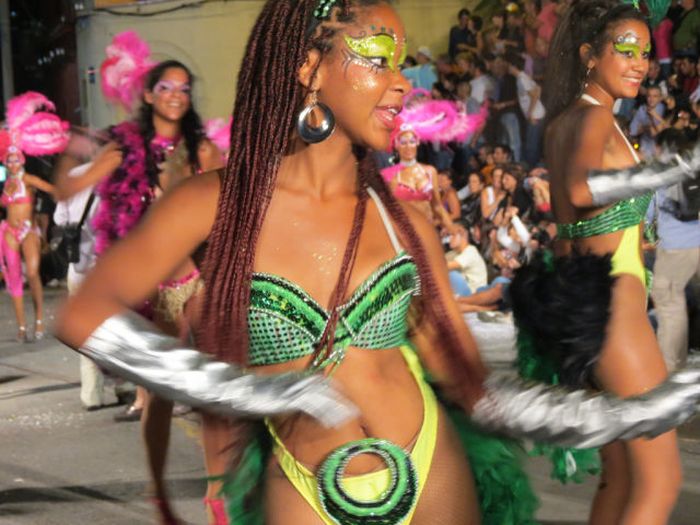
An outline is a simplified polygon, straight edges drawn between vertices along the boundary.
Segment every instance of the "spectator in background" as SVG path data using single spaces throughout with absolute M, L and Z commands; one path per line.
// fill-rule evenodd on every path
M 495 87 L 493 78 L 488 73 L 485 63 L 479 58 L 474 58 L 472 62 L 472 80 L 470 81 L 472 98 L 477 101 L 478 105 L 483 105 L 487 98 L 491 98 Z
M 504 172 L 503 168 L 498 165 L 491 170 L 491 184 L 486 187 L 481 193 L 481 216 L 485 222 L 492 221 L 498 210 L 502 201 L 508 196 L 503 187 L 503 176 Z
M 506 15 L 504 11 L 501 10 L 494 13 L 491 17 L 491 22 L 490 26 L 483 34 L 485 51 L 492 54 L 501 53 L 505 51 L 505 44 L 500 40 L 500 36 L 505 26 L 504 24 Z
M 441 203 L 443 207 L 447 212 L 452 221 L 457 221 L 461 216 L 461 209 L 460 202 L 453 184 L 453 171 L 449 168 L 438 171 L 438 187 Z
M 493 162 L 497 165 L 503 165 L 511 163 L 513 159 L 513 153 L 511 149 L 508 145 L 504 144 L 496 144 L 493 148 Z
M 538 29 L 540 25 L 540 22 L 537 17 L 538 15 L 538 2 L 535 0 L 525 0 L 523 3 L 523 27 L 525 52 L 531 56 L 535 54 L 536 41 L 538 37 Z
M 483 20 L 479 15 L 475 15 L 470 18 L 469 23 L 469 27 L 470 31 L 474 34 L 475 40 L 475 46 L 472 50 L 470 47 L 469 51 L 475 54 L 481 54 L 484 50 L 483 27 Z
M 511 164 L 504 167 L 503 174 L 502 185 L 508 197 L 508 206 L 517 208 L 517 214 L 521 217 L 526 217 L 529 215 L 533 205 L 533 201 L 529 192 L 523 186 L 524 172 L 521 166 L 517 164 Z
M 518 4 L 514 2 L 510 2 L 506 7 L 505 24 L 499 36 L 500 41 L 502 41 L 505 47 L 502 52 L 513 51 L 520 53 L 525 52 L 524 18 L 522 13 Z
M 450 237 L 449 245 L 452 251 L 447 253 L 450 282 L 455 295 L 465 297 L 470 295 L 478 289 L 487 286 L 487 270 L 486 263 L 476 247 L 470 243 L 469 231 L 460 226 L 456 226 Z
M 696 0 L 681 0 L 680 4 L 683 11 L 676 25 L 676 29 L 673 33 L 673 48 L 676 53 L 690 54 L 697 56 L 698 52 L 697 43 L 700 36 L 700 11 L 696 6 Z
M 670 76 L 673 53 L 673 23 L 670 18 L 665 17 L 653 31 L 653 37 L 655 53 L 655 58 L 659 63 L 661 71 L 661 78 L 665 80 Z
M 699 80 L 697 70 L 697 56 L 695 55 L 683 56 L 680 62 L 680 69 L 681 73 L 680 82 L 678 86 L 684 96 L 688 97 L 698 88 Z
M 657 191 L 648 212 L 648 222 L 652 222 L 655 215 L 657 228 L 658 243 L 654 268 L 654 277 L 651 295 L 654 301 L 658 323 L 657 335 L 660 347 L 669 372 L 685 366 L 688 348 L 688 318 L 685 288 L 693 277 L 700 278 L 700 221 L 696 220 L 686 221 L 678 220 L 676 211 L 679 206 L 679 193 L 677 187 L 667 189 Z M 670 129 L 658 134 L 657 142 L 662 149 L 686 150 L 690 141 L 679 131 Z
M 523 158 L 532 168 L 540 161 L 542 153 L 542 139 L 544 127 L 545 108 L 541 102 L 541 89 L 523 69 L 525 61 L 521 55 L 509 52 L 507 59 L 510 74 L 516 78 L 518 99 L 521 111 L 525 118 L 525 141 L 523 153 Z
M 538 38 L 542 39 L 545 45 L 545 49 L 548 50 L 549 45 L 559 20 L 559 13 L 560 7 L 557 0 L 542 0 L 542 7 L 537 17 L 539 22 L 538 31 Z
M 472 54 L 468 52 L 464 52 L 457 55 L 454 60 L 454 65 L 453 72 L 457 79 L 457 82 L 470 81 L 472 77 Z
M 476 45 L 476 35 L 469 29 L 470 11 L 467 9 L 461 9 L 458 14 L 458 25 L 453 26 L 450 31 L 449 40 L 449 56 L 454 59 L 459 53 L 472 50 Z
M 466 187 L 461 189 L 458 193 L 458 197 L 461 203 L 461 222 L 465 227 L 470 228 L 478 224 L 481 218 L 481 194 L 484 188 L 485 178 L 480 172 L 470 172 L 468 179 L 468 183 Z
M 639 143 L 639 148 L 645 159 L 650 159 L 654 156 L 655 150 L 655 138 L 663 128 L 665 108 L 663 102 L 662 90 L 657 86 L 651 86 L 646 91 L 646 104 L 638 108 L 630 124 L 630 133 L 631 137 L 636 138 Z
M 508 64 L 501 55 L 494 60 L 493 72 L 496 82 L 494 101 L 491 107 L 491 137 L 497 136 L 505 138 L 513 153 L 513 159 L 518 162 L 521 160 L 522 147 L 517 84 L 516 78 L 508 72 Z
M 666 97 L 668 94 L 668 86 L 666 80 L 662 77 L 660 63 L 655 59 L 649 60 L 649 70 L 645 79 L 640 88 L 637 100 L 640 105 L 646 102 L 646 97 L 647 91 L 651 86 L 658 87 L 661 91 L 662 97 Z
M 434 84 L 439 80 L 434 66 L 432 62 L 432 51 L 426 46 L 422 46 L 418 48 L 416 56 L 417 65 L 413 67 L 407 68 L 402 71 L 403 76 L 410 81 L 413 88 L 431 90 Z

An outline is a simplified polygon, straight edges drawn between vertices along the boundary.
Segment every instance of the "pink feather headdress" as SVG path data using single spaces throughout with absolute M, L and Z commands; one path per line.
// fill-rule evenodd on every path
M 24 154 L 39 156 L 60 153 L 67 146 L 69 139 L 69 123 L 60 119 L 55 113 L 55 105 L 46 97 L 39 93 L 30 91 L 9 100 L 7 104 L 5 136 L 0 141 L 4 147 L 0 146 L 0 157 L 4 160 L 9 153 L 13 153 L 13 149 Z
M 130 30 L 115 35 L 111 43 L 106 49 L 106 58 L 102 63 L 100 68 L 101 86 L 104 97 L 109 101 L 121 105 L 126 111 L 131 112 L 136 102 L 140 99 L 144 86 L 145 77 L 148 72 L 155 64 L 150 58 L 151 51 L 149 45 L 139 37 L 136 32 Z
M 205 125 L 205 133 L 208 139 L 214 143 L 224 155 L 228 155 L 230 147 L 230 137 L 232 121 L 232 117 L 228 117 L 230 119 L 218 118 L 208 120 Z
M 445 143 L 464 140 L 477 130 L 484 122 L 486 118 L 486 111 L 484 110 L 477 114 L 464 114 L 454 101 L 425 99 L 417 101 L 405 108 L 399 115 L 400 123 L 393 134 L 392 145 L 399 135 L 407 131 L 413 131 L 421 141 Z

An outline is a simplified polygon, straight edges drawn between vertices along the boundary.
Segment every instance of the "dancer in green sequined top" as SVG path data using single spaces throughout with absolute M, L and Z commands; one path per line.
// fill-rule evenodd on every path
M 543 353 L 557 361 L 557 381 L 609 391 L 624 397 L 645 393 L 667 378 L 665 366 L 646 312 L 648 284 L 642 258 L 641 243 L 644 216 L 653 190 L 662 184 L 676 182 L 685 176 L 681 165 L 639 166 L 640 160 L 616 121 L 611 107 L 617 98 L 634 98 L 647 73 L 651 49 L 650 32 L 644 16 L 632 6 L 613 0 L 583 0 L 573 3 L 562 20 L 552 42 L 545 100 L 550 121 L 545 140 L 546 161 L 551 174 L 552 207 L 558 224 L 557 256 L 566 256 L 536 277 L 530 268 L 517 278 L 512 289 L 519 326 L 536 344 L 549 347 Z M 603 468 L 600 485 L 592 507 L 590 523 L 598 525 L 617 524 L 666 524 L 680 490 L 681 470 L 676 433 L 671 431 L 655 439 L 611 443 L 600 450 Z M 532 293 L 550 305 L 545 321 L 558 327 L 544 327 L 533 321 Z

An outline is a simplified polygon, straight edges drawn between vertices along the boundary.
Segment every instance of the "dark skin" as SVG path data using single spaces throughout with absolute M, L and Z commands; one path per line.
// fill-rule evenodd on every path
M 648 57 L 643 53 L 621 53 L 613 47 L 612 39 L 616 35 L 631 31 L 638 35 L 641 50 L 650 42 L 647 26 L 637 21 L 622 21 L 610 29 L 612 38 L 598 56 L 587 44 L 581 47 L 581 59 L 592 69 L 585 92 L 597 99 L 603 105 L 597 106 L 578 100 L 551 124 L 546 137 L 546 158 L 552 178 L 551 188 L 552 204 L 557 222 L 567 223 L 596 216 L 604 210 L 593 206 L 586 180 L 589 170 L 624 168 L 636 163 L 622 135 L 615 127 L 611 108 L 614 98 L 634 97 L 648 68 Z M 610 444 L 602 449 L 603 469 L 601 487 L 596 496 L 590 516 L 590 524 L 659 525 L 667 522 L 680 488 L 681 471 L 676 432 L 672 431 L 652 440 L 641 439 Z M 662 382 L 667 374 L 663 359 L 646 314 L 646 289 L 638 278 L 630 274 L 620 274 L 613 287 L 610 319 L 601 358 L 595 370 L 595 380 L 602 389 L 624 397 L 643 394 Z M 612 254 L 618 248 L 623 232 L 557 243 L 558 254 L 568 253 L 574 248 L 583 253 Z
M 257 242 L 254 270 L 283 276 L 304 289 L 326 309 L 337 280 L 357 200 L 357 167 L 351 149 L 353 143 L 381 150 L 388 146 L 392 126 L 387 125 L 386 107 L 399 107 L 410 87 L 397 68 L 404 43 L 404 29 L 394 10 L 386 4 L 357 9 L 357 22 L 343 27 L 326 56 L 313 49 L 298 73 L 299 83 L 318 92 L 318 99 L 332 108 L 338 124 L 332 137 L 311 147 L 295 139 L 293 151 L 281 159 L 276 186 Z M 104 319 L 145 298 L 208 236 L 214 222 L 219 194 L 219 174 L 211 173 L 193 178 L 164 195 L 135 230 L 105 256 L 62 312 L 59 336 L 72 346 L 78 347 Z M 273 421 L 279 435 L 298 461 L 314 470 L 329 452 L 342 444 L 371 435 L 383 437 L 409 449 L 422 423 L 423 402 L 418 387 L 398 348 L 370 352 L 349 347 L 342 363 L 333 374 L 334 383 L 359 409 L 361 416 L 336 429 L 325 429 L 309 417 L 297 416 L 293 425 L 281 418 Z M 426 488 L 417 505 L 412 524 L 433 524 L 435 512 L 449 510 L 452 523 L 479 524 L 478 506 L 467 460 L 441 408 L 433 465 L 450 465 L 434 477 L 429 473 Z M 407 207 L 406 211 L 426 247 L 448 315 L 457 328 L 465 351 L 476 367 L 482 366 L 474 343 L 453 300 L 442 249 L 432 225 L 421 214 Z M 268 464 L 266 524 L 290 523 L 321 524 L 321 519 L 281 473 L 274 457 Z M 396 256 L 376 206 L 370 200 L 348 289 L 348 296 L 383 263 Z M 347 65 L 343 35 L 373 34 L 371 27 L 391 28 L 399 44 L 391 57 L 363 57 Z M 427 323 L 416 327 L 415 342 L 432 375 L 444 383 L 448 391 L 458 383 L 435 350 L 437 336 Z M 374 458 L 362 456 L 349 464 L 348 475 L 370 472 L 383 464 Z M 309 357 L 290 362 L 256 369 L 260 373 L 275 373 L 306 368 Z M 177 232 L 168 243 L 159 243 L 164 231 Z M 121 272 L 122 268 L 139 268 L 139 272 Z M 362 60 L 377 65 L 377 70 L 365 65 Z M 468 407 L 472 401 L 455 399 Z

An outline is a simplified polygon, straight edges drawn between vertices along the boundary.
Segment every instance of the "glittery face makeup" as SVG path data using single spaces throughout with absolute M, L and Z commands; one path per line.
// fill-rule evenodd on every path
M 153 93 L 157 95 L 169 94 L 173 94 L 177 93 L 182 94 L 186 96 L 190 96 L 191 88 L 189 83 L 180 83 L 175 81 L 167 80 L 159 80 L 155 85 L 153 89 Z
M 417 147 L 419 143 L 417 137 L 412 133 L 403 133 L 399 138 L 397 142 L 398 146 L 404 147 L 408 146 Z
M 382 27 L 371 26 L 371 31 L 380 31 L 374 34 L 355 37 L 346 34 L 344 38 L 347 48 L 344 63 L 346 67 L 351 63 L 366 67 L 375 72 L 387 69 L 396 73 L 405 60 L 407 51 L 405 41 L 400 42 L 393 30 Z M 400 48 L 400 56 L 396 54 Z
M 651 52 L 651 43 L 647 43 L 645 47 L 642 50 L 641 43 L 641 38 L 633 31 L 628 31 L 623 34 L 616 37 L 613 42 L 613 49 L 618 53 L 628 58 L 640 59 L 641 58 L 648 60 Z

